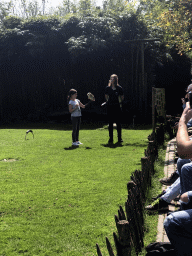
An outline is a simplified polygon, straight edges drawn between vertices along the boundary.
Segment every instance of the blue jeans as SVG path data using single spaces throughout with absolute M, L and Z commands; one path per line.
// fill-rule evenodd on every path
M 177 197 L 180 193 L 180 178 L 178 178 L 173 184 L 166 189 L 166 193 L 162 196 L 161 195 L 161 199 L 165 200 L 168 204 L 169 203 Z
M 168 237 L 172 245 L 174 246 L 176 253 L 177 256 L 192 256 L 192 209 L 181 211 L 171 213 L 169 216 L 167 216 L 164 222 L 164 227 L 166 231 Z M 189 202 L 185 205 L 189 204 L 192 204 L 192 191 L 188 191 L 188 196 Z
M 190 119 L 187 124 L 187 126 L 188 128 L 192 126 L 192 119 Z
M 179 195 L 181 191 L 181 189 L 180 176 L 173 184 L 166 189 L 166 193 L 162 196 L 161 195 L 161 199 L 165 200 L 168 204 L 169 203 Z M 183 159 L 179 158 L 177 161 L 177 169 L 179 173 L 179 175 L 181 174 L 181 170 L 184 165 L 191 162 L 191 160 L 187 159 Z M 190 189 L 191 191 L 192 189 L 192 188 Z
M 192 191 L 192 163 L 190 159 L 183 159 L 179 158 L 177 161 L 177 170 L 178 168 L 180 178 L 181 192 L 180 194 L 182 195 L 184 193 L 188 191 Z

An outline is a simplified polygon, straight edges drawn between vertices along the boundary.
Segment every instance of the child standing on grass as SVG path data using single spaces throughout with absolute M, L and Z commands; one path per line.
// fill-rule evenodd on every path
M 81 108 L 85 108 L 85 105 L 82 104 L 78 98 L 77 100 L 77 92 L 75 89 L 71 89 L 69 92 L 68 96 L 69 104 L 69 112 L 71 113 L 72 127 L 73 125 L 72 136 L 72 145 L 74 146 L 78 146 L 81 144 L 82 144 L 79 140 L 79 133 L 81 118 Z

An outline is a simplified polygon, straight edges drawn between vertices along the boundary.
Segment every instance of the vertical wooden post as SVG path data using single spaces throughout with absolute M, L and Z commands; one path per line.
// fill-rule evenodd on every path
M 146 183 L 145 185 L 146 191 L 150 185 L 151 187 L 151 172 L 150 168 L 151 169 L 149 165 L 149 161 L 148 157 L 142 157 L 141 160 L 142 171 L 144 176 L 144 183 Z
M 98 256 L 102 256 L 102 253 L 101 252 L 98 244 L 96 244 L 97 252 Z
M 131 241 L 129 227 L 129 222 L 126 220 L 122 220 L 117 223 L 117 227 L 119 236 L 119 242 L 121 245 L 121 254 L 118 254 L 118 256 L 130 256 L 131 254 Z
M 145 83 L 144 79 L 145 81 L 144 76 L 144 42 L 142 42 L 141 45 L 141 59 L 142 73 L 142 85 L 144 89 Z
M 43 14 L 44 16 L 45 8 L 45 0 L 42 0 L 43 10 Z
M 153 86 L 152 91 L 152 127 L 154 133 L 155 131 L 155 89 Z
M 112 247 L 108 238 L 106 236 L 106 241 L 107 247 L 109 254 L 109 256 L 115 256 L 115 255 L 113 251 Z

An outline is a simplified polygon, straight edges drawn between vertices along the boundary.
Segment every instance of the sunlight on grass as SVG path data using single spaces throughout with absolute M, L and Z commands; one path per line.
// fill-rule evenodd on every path
M 155 163 L 154 167 L 155 171 L 155 173 L 152 178 L 152 185 L 149 191 L 146 203 L 146 205 L 151 204 L 152 202 L 151 198 L 155 196 L 156 196 L 162 192 L 162 185 L 159 181 L 160 178 L 164 177 L 164 163 L 165 159 L 166 147 L 162 146 L 164 147 L 159 148 L 158 153 L 158 158 Z M 146 211 L 145 216 L 145 230 L 144 243 L 144 247 L 145 247 L 151 243 L 152 243 L 156 242 L 157 234 L 157 228 L 159 215 L 158 212 L 148 214 Z M 146 255 L 146 251 L 144 248 L 143 251 L 138 255 Z
M 107 144 L 108 138 L 108 129 L 84 129 L 80 131 L 80 140 L 84 143 L 77 148 L 71 147 L 71 130 L 64 130 L 34 129 L 34 140 L 30 133 L 25 141 L 25 129 L 1 129 L 0 154 L 0 169 L 1 173 L 0 186 L 1 193 L 0 226 L 0 255 L 17 255 L 21 254 L 28 255 L 96 255 L 95 243 L 99 244 L 103 252 L 106 252 L 105 239 L 106 235 L 113 242 L 112 233 L 116 231 L 114 217 L 118 210 L 119 205 L 123 206 L 127 198 L 126 186 L 130 178 L 131 173 L 136 169 L 142 169 L 140 160 L 143 156 L 148 142 L 147 137 L 152 130 L 133 130 L 123 129 L 123 145 L 114 144 L 112 147 Z

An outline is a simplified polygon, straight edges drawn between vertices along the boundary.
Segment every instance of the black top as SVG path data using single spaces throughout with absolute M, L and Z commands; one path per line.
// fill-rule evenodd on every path
M 105 89 L 105 94 L 109 96 L 109 98 L 107 104 L 110 105 L 119 105 L 119 101 L 118 97 L 124 95 L 122 87 L 119 85 L 117 85 L 114 91 L 111 86 L 107 86 Z

